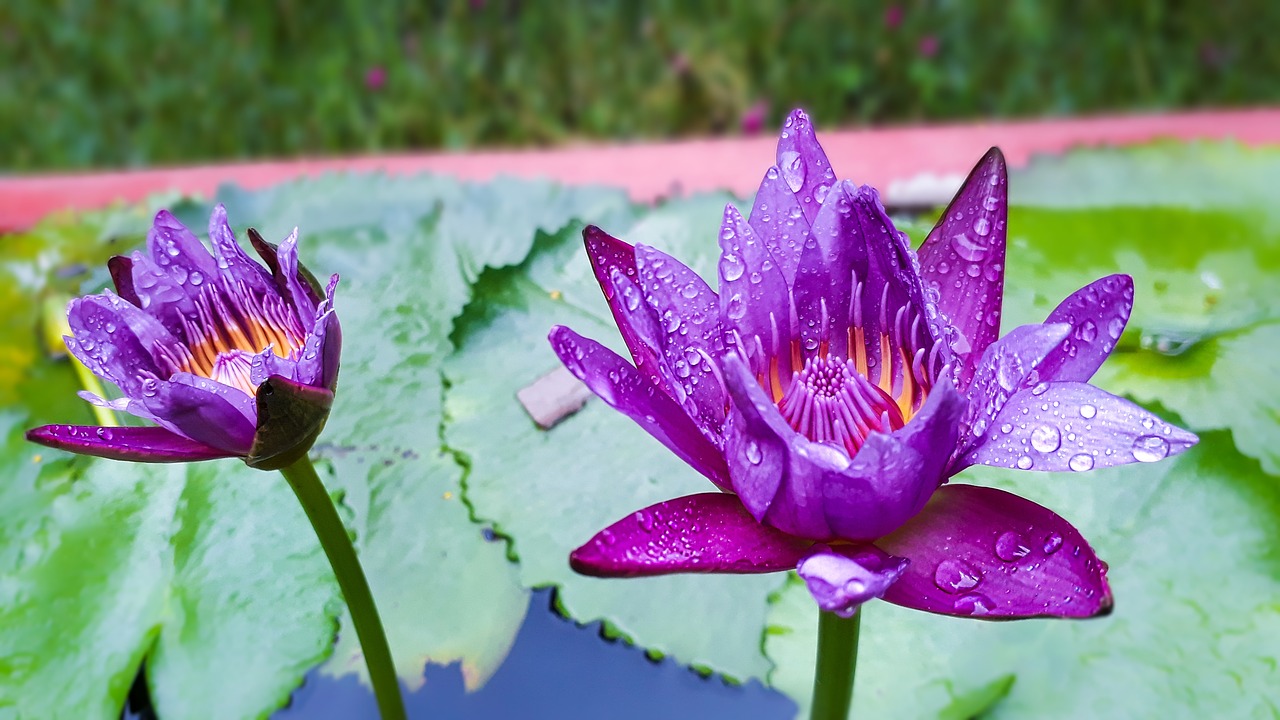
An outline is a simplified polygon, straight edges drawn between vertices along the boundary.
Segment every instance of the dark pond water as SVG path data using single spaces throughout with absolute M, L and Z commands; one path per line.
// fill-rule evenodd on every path
M 459 666 L 427 666 L 425 686 L 406 697 L 409 717 L 449 720 L 481 718 L 652 720 L 691 718 L 698 720 L 791 720 L 797 709 L 789 699 L 755 681 L 738 686 L 728 685 L 717 677 L 705 678 L 669 660 L 651 662 L 639 648 L 601 638 L 598 622 L 582 628 L 553 612 L 551 590 L 534 591 L 529 611 L 508 658 L 485 686 L 472 694 L 465 693 Z M 311 672 L 288 707 L 274 715 L 272 720 L 347 720 L 378 717 L 373 695 L 352 677 L 336 680 Z M 144 684 L 137 683 L 123 718 L 127 720 L 151 720 Z

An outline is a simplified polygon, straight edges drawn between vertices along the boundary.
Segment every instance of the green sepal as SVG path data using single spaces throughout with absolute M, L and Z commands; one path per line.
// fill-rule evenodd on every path
M 305 455 L 314 443 L 326 424 L 334 398 L 333 391 L 296 382 L 279 375 L 272 375 L 259 386 L 256 397 L 258 416 L 257 427 L 252 447 L 244 462 L 251 467 L 264 470 L 277 470 L 290 465 Z

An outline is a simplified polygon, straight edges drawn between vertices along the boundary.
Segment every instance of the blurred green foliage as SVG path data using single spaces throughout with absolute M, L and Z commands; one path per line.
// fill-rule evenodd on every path
M 625 138 L 751 131 L 774 126 L 791 106 L 806 106 L 822 124 L 1054 114 L 1272 102 L 1280 95 L 1280 46 L 1269 37 L 1280 24 L 1280 4 L 1269 0 L 1119 3 L 1097 0 L 1073 2 L 839 1 L 685 2 L 446 0 L 363 3 L 352 0 L 308 0 L 106 3 L 90 0 L 5 3 L 0 11 L 0 168 L 11 170 L 188 162 L 212 159 L 502 144 L 545 144 L 580 138 Z

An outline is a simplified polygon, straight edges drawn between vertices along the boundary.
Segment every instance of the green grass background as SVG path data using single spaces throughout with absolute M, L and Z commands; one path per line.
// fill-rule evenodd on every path
M 0 9 L 0 172 L 104 166 L 127 166 L 311 153 L 351 153 L 484 145 L 546 145 L 581 139 L 623 139 L 750 132 L 754 115 L 767 133 L 793 105 L 808 108 L 822 125 L 1031 116 L 1268 103 L 1280 99 L 1280 44 L 1271 39 L 1280 22 L 1280 4 L 1266 0 L 1202 2 L 870 1 L 651 2 L 474 0 L 393 1 L 303 0 L 106 3 L 92 0 L 14 0 Z

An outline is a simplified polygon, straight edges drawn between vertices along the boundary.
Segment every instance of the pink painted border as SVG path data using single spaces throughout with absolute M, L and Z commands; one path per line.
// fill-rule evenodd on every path
M 170 190 L 210 196 L 221 182 L 232 181 L 249 188 L 259 188 L 299 176 L 335 171 L 383 171 L 394 175 L 427 171 L 483 181 L 499 175 L 550 178 L 571 184 L 607 184 L 626 188 L 634 199 L 643 202 L 680 192 L 726 189 L 742 195 L 754 192 L 765 164 L 773 157 L 775 139 L 769 136 L 628 144 L 572 146 L 553 149 L 507 150 L 305 159 L 105 172 L 0 177 L 0 231 L 25 229 L 48 213 L 65 208 L 91 209 L 119 201 L 135 202 L 154 192 Z M 1181 139 L 1233 139 L 1249 145 L 1280 144 L 1280 108 L 1200 111 L 1159 115 L 1141 115 L 846 130 L 821 133 L 821 139 L 839 174 L 886 190 L 886 199 L 892 202 L 895 185 L 925 174 L 962 177 L 988 147 L 999 144 L 1012 166 L 1024 165 L 1034 153 L 1056 153 L 1077 146 L 1134 144 L 1162 137 Z

